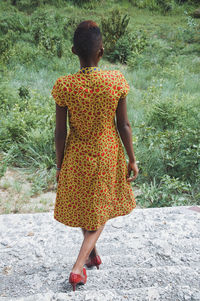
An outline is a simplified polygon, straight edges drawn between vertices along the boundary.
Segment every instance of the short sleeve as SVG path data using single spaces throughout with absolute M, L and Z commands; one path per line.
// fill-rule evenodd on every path
M 120 79 L 121 93 L 120 98 L 124 98 L 128 95 L 130 88 L 130 87 L 123 74 L 120 72 Z
M 67 106 L 66 101 L 66 90 L 65 92 L 66 88 L 62 86 L 64 85 L 63 84 L 62 79 L 58 78 L 55 83 L 51 92 L 51 94 L 53 97 L 55 101 L 59 106 L 63 107 Z

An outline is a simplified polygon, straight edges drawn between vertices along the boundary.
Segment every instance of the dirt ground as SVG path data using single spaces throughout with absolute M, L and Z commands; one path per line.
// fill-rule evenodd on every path
M 54 209 L 54 207 L 56 196 L 56 190 L 55 188 L 49 191 L 35 194 L 32 188 L 32 183 L 28 180 L 29 178 L 28 174 L 19 168 L 7 168 L 7 170 L 4 175 L 4 176 L 0 178 L 0 214 L 19 213 L 47 212 Z M 138 190 L 134 190 L 136 196 L 141 192 Z M 140 206 L 138 205 L 135 207 L 140 208 Z
M 1 177 L 0 182 L 0 214 L 17 213 L 26 213 L 41 212 L 45 212 L 53 209 L 56 195 L 56 191 L 50 191 L 36 195 L 33 191 L 32 187 L 32 183 L 27 180 L 28 176 L 25 172 L 18 168 L 7 168 L 7 170 L 3 177 Z

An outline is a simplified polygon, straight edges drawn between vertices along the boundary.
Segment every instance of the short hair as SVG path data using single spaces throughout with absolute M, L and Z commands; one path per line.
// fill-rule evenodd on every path
M 88 20 L 80 23 L 76 29 L 74 35 L 73 42 L 75 50 L 78 56 L 82 58 L 87 60 L 90 56 L 93 56 L 100 46 L 102 41 L 102 37 L 100 29 L 97 24 L 93 21 L 92 20 Z

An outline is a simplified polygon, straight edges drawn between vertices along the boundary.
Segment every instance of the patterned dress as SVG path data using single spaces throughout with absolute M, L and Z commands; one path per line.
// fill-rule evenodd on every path
M 62 76 L 57 79 L 52 89 L 51 93 L 55 101 L 59 106 L 68 108 L 69 125 L 70 129 L 66 139 L 64 155 L 58 182 L 55 206 L 54 211 L 54 218 L 58 221 L 66 225 L 73 227 L 79 227 L 89 230 L 96 230 L 108 220 L 115 217 L 129 214 L 136 207 L 136 203 L 130 182 L 126 181 L 127 169 L 127 164 L 123 147 L 116 125 L 115 116 L 119 99 L 126 96 L 129 91 L 129 85 L 121 72 L 117 70 L 111 71 L 104 71 L 97 67 L 83 67 L 75 74 Z

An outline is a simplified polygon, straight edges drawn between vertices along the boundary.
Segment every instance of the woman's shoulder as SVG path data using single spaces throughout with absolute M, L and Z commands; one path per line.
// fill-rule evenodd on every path
M 110 70 L 105 73 L 105 75 L 106 73 L 109 79 L 110 84 L 113 89 L 120 91 L 120 97 L 126 97 L 129 91 L 130 87 L 125 77 L 121 71 L 119 70 Z
M 120 79 L 125 78 L 123 74 L 120 70 L 105 70 L 103 71 L 104 75 L 107 75 L 108 77 L 117 78 L 115 79 L 119 78 Z
M 105 76 L 106 78 L 106 79 L 110 80 L 114 83 L 117 84 L 117 83 L 121 84 L 119 83 L 123 84 L 121 83 L 127 83 L 126 79 L 122 72 L 119 70 L 107 70 L 103 71 L 104 78 Z
M 69 95 L 72 91 L 72 87 L 73 75 L 71 74 L 67 75 L 64 75 L 57 78 L 54 83 L 53 87 L 51 91 L 51 95 L 52 95 L 56 102 L 59 106 L 65 106 L 67 105 L 67 101 L 69 97 Z
M 74 75 L 72 74 L 67 74 L 69 75 L 64 75 L 57 78 L 56 81 L 56 82 L 63 83 L 67 82 L 68 81 L 73 79 L 74 77 Z
M 64 75 L 59 77 L 55 80 L 54 87 L 52 88 L 57 89 L 58 89 L 66 91 L 67 89 L 73 85 L 73 82 L 75 82 L 75 75 L 73 74 L 67 74 L 69 75 Z

